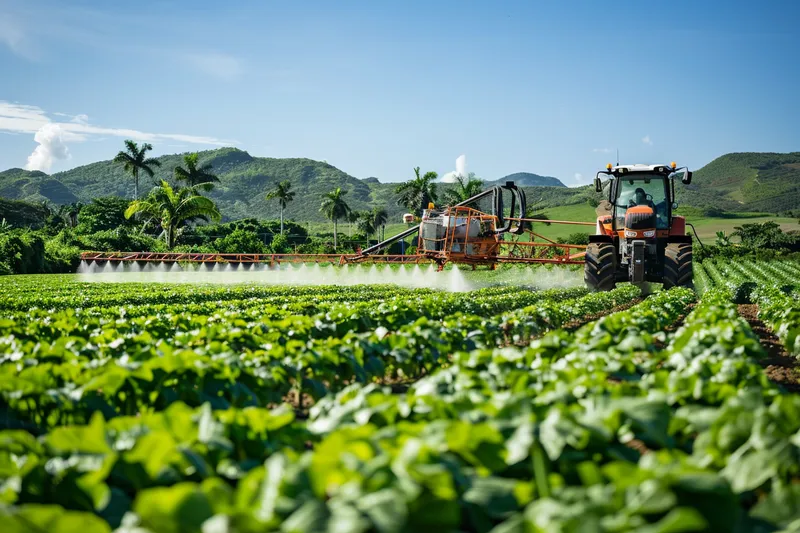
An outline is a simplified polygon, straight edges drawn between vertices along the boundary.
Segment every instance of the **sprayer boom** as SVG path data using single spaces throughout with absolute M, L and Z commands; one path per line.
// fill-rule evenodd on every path
M 447 262 L 473 265 L 487 265 L 493 268 L 499 263 L 537 263 L 582 264 L 586 246 L 558 244 L 534 232 L 533 223 L 561 223 L 594 226 L 594 222 L 563 222 L 524 218 L 527 209 L 525 192 L 510 181 L 504 185 L 492 187 L 453 206 L 437 209 L 432 205 L 424 210 L 419 223 L 396 235 L 354 254 L 212 254 L 133 252 L 85 252 L 82 256 L 83 261 L 99 263 L 151 262 L 170 263 L 223 263 L 244 264 L 263 263 L 271 266 L 283 263 L 322 263 L 343 265 L 350 263 L 436 263 L 440 271 Z M 383 248 L 418 233 L 416 254 L 378 254 Z M 491 213 L 483 212 L 470 206 L 485 198 L 491 198 Z M 503 195 L 504 190 L 510 192 L 510 204 L 507 217 Z M 527 240 L 518 238 L 527 233 Z M 511 241 L 505 238 L 506 234 L 511 235 Z M 546 242 L 536 242 L 537 237 Z

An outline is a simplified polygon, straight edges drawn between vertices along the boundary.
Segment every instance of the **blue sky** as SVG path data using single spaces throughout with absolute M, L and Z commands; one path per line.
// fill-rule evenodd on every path
M 467 169 L 488 180 L 521 170 L 556 176 L 569 185 L 585 183 L 620 150 L 621 162 L 676 162 L 696 168 L 729 151 L 800 151 L 799 4 L 791 1 L 725 2 L 344 1 L 177 1 L 124 3 L 95 0 L 0 0 L 0 169 L 28 166 L 54 172 L 114 156 L 127 136 L 150 141 L 156 154 L 201 150 L 229 144 L 265 157 L 307 157 L 326 161 L 359 178 L 375 176 L 386 182 L 408 179 L 414 166 L 443 173 L 454 170 L 456 157 L 466 154 Z

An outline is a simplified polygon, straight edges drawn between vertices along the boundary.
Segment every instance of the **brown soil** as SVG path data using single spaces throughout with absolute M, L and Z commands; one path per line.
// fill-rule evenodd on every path
M 800 392 L 800 361 L 788 353 L 780 341 L 768 326 L 758 319 L 758 306 L 753 304 L 744 304 L 738 306 L 739 315 L 747 321 L 754 332 L 758 336 L 762 346 L 768 354 L 766 358 L 759 361 L 770 380 L 779 385 L 790 392 Z

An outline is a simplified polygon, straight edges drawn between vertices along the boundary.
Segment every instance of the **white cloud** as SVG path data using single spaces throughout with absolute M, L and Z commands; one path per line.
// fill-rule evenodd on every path
M 613 150 L 609 148 L 594 148 L 593 147 L 592 152 L 597 153 L 612 153 Z
M 29 170 L 49 171 L 52 165 L 55 160 L 65 160 L 70 158 L 69 150 L 66 143 L 69 135 L 64 132 L 58 124 L 51 123 L 47 123 L 36 132 L 34 139 L 39 144 L 28 158 L 25 168 Z
M 641 139 L 643 143 L 648 145 L 652 146 L 653 144 L 652 140 L 651 140 L 649 135 L 650 134 L 646 135 Z
M 581 183 L 583 180 L 583 175 L 580 173 L 575 173 L 574 176 L 574 181 L 577 183 Z
M 191 66 L 202 73 L 224 80 L 233 80 L 238 78 L 243 72 L 243 63 L 239 58 L 221 53 L 213 52 L 211 53 L 194 53 L 186 54 L 183 58 Z
M 0 132 L 9 133 L 35 133 L 34 138 L 39 145 L 28 159 L 28 167 L 40 170 L 52 164 L 55 159 L 68 159 L 69 153 L 65 143 L 72 142 L 79 142 L 91 139 L 95 140 L 99 136 L 113 136 L 133 139 L 138 141 L 153 142 L 169 140 L 185 143 L 218 146 L 236 145 L 236 141 L 174 133 L 151 133 L 125 128 L 111 128 L 95 126 L 88 123 L 89 118 L 86 114 L 68 115 L 61 113 L 53 114 L 71 118 L 68 122 L 52 121 L 44 110 L 36 106 L 24 105 L 0 101 Z

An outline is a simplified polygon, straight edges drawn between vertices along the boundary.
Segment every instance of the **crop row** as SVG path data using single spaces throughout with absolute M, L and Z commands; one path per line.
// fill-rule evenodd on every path
M 661 333 L 686 313 L 694 298 L 690 290 L 675 289 L 654 295 L 630 309 L 607 316 L 571 332 L 550 332 L 523 348 L 479 348 L 453 353 L 451 366 L 436 370 L 399 396 L 380 386 L 354 384 L 316 404 L 308 421 L 292 420 L 291 410 L 189 408 L 174 402 L 163 412 L 57 428 L 36 440 L 19 432 L 0 432 L 0 463 L 11 483 L 5 483 L 6 524 L 49 519 L 47 530 L 91 514 L 65 514 L 64 508 L 96 513 L 123 531 L 309 531 L 475 531 L 501 533 L 520 531 L 771 531 L 790 526 L 797 510 L 800 446 L 800 396 L 783 394 L 765 379 L 755 360 L 764 353 L 746 322 L 738 317 L 728 289 L 710 289 L 672 336 Z M 108 531 L 104 522 L 86 522 L 89 531 Z
M 739 303 L 753 303 L 758 305 L 758 316 L 779 338 L 789 353 L 800 356 L 800 265 L 791 261 L 758 261 L 716 262 L 707 260 L 695 267 L 695 275 L 700 292 L 723 287 L 729 291 L 732 301 Z
M 762 285 L 755 289 L 751 295 L 754 302 L 758 304 L 759 309 L 758 314 L 759 318 L 772 329 L 779 338 L 789 353 L 800 357 L 800 301 L 776 286 Z
M 440 320 L 421 318 L 410 322 L 416 315 L 415 309 L 379 307 L 371 313 L 357 306 L 321 317 L 288 317 L 282 320 L 249 322 L 233 316 L 193 317 L 175 314 L 168 320 L 155 318 L 96 322 L 74 321 L 69 313 L 46 322 L 30 321 L 19 327 L 11 321 L 1 323 L 0 390 L 9 425 L 48 427 L 87 420 L 89 414 L 99 409 L 106 417 L 161 410 L 178 400 L 194 406 L 207 402 L 216 408 L 278 403 L 293 391 L 316 399 L 351 382 L 367 382 L 388 377 L 409 379 L 423 375 L 448 362 L 448 355 L 460 350 L 517 342 L 579 318 L 613 308 L 634 299 L 640 292 L 630 285 L 611 292 L 555 301 L 569 295 L 569 291 L 543 291 L 541 303 L 493 318 L 457 313 Z

